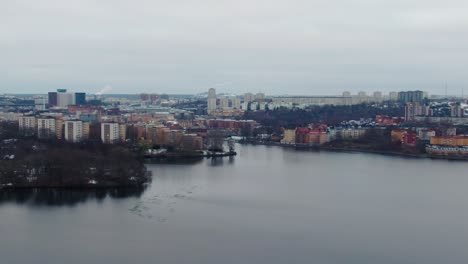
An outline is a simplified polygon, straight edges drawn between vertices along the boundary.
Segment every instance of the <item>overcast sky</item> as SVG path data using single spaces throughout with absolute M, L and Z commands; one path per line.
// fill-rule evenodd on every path
M 0 93 L 38 93 L 63 88 L 75 91 L 96 92 L 107 86 L 112 88 L 111 93 L 163 92 L 168 93 L 200 93 L 213 86 L 220 92 L 241 93 L 249 91 L 271 94 L 321 94 L 336 95 L 345 90 L 370 92 L 378 90 L 386 92 L 413 89 L 419 89 L 442 95 L 447 81 L 449 94 L 460 94 L 463 87 L 468 91 L 468 0 L 299 0 L 172 0 L 168 1 L 150 0 L 0 0 Z

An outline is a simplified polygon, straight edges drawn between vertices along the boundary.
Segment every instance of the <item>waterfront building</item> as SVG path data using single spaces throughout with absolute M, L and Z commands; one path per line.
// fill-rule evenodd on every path
M 296 142 L 296 130 L 294 129 L 285 129 L 284 131 L 284 135 L 282 140 L 281 141 L 282 144 L 295 144 Z
M 468 136 L 464 135 L 459 135 L 457 136 L 437 136 L 431 137 L 430 142 L 431 145 L 448 146 L 460 147 L 461 146 L 468 146 Z
M 418 139 L 418 138 L 417 134 L 411 133 L 407 133 L 403 134 L 402 140 L 401 142 L 403 146 L 411 147 L 415 147 L 417 143 Z
M 365 128 L 346 128 L 344 129 L 338 129 L 336 133 L 337 138 L 344 140 L 353 140 L 358 139 L 364 137 L 367 131 L 367 129 Z
M 406 130 L 396 129 L 395 129 L 391 131 L 391 141 L 395 143 L 398 142 L 402 142 L 404 135 L 408 134 Z
M 306 136 L 306 142 L 310 145 L 321 145 L 327 142 L 328 138 L 328 136 L 326 132 L 321 130 L 315 129 L 313 130 L 311 130 Z
M 420 140 L 426 141 L 430 141 L 431 138 L 435 136 L 436 136 L 436 131 L 433 129 L 421 128 L 417 128 L 416 131 Z

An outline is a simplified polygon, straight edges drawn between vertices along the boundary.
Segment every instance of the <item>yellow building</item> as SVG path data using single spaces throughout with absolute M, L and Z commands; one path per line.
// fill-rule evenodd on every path
M 82 139 L 86 140 L 89 139 L 90 131 L 90 122 L 83 122 L 83 126 L 82 128 L 83 130 Z
M 121 141 L 124 142 L 128 138 L 126 137 L 127 131 L 127 125 L 125 124 L 120 124 L 119 127 L 119 136 Z
M 433 136 L 435 137 L 431 137 L 430 142 L 431 145 L 453 146 L 468 146 L 468 136 Z
M 56 129 L 55 134 L 58 140 L 63 139 L 64 133 L 64 121 L 61 119 L 56 119 L 56 124 L 55 129 Z
M 296 140 L 296 133 L 295 129 L 287 129 L 285 130 L 284 131 L 284 136 L 282 140 L 281 139 L 281 143 L 286 144 L 295 144 Z

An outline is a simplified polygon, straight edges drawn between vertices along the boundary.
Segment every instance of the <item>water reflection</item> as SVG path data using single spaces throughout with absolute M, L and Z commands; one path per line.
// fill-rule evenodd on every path
M 133 187 L 131 188 L 110 188 L 86 189 L 55 189 L 51 188 L 25 189 L 6 189 L 0 191 L 0 204 L 9 203 L 13 203 L 37 206 L 73 206 L 91 200 L 101 201 L 107 197 L 116 198 L 121 198 L 140 197 L 143 193 L 146 187 Z

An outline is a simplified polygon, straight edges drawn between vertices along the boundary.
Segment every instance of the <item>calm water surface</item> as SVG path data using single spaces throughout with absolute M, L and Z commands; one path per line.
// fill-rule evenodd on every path
M 457 264 L 468 263 L 468 163 L 392 157 L 380 155 L 297 151 L 265 146 L 238 146 L 239 155 L 232 159 L 203 160 L 188 164 L 160 164 L 148 165 L 154 174 L 152 184 L 145 191 L 73 192 L 2 192 L 0 196 L 0 263 L 273 263 L 370 263 L 375 264 L 416 263 L 431 264 L 450 263 Z

